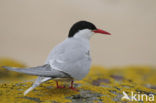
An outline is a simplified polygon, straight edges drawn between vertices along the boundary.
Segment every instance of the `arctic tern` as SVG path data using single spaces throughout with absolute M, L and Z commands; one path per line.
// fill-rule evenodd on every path
M 68 35 L 68 38 L 67 38 L 62 42 L 55 47 L 53 49 L 50 53 L 44 65 L 35 67 L 23 68 L 19 68 L 3 66 L 5 69 L 18 72 L 27 74 L 32 75 L 38 76 L 38 77 L 31 87 L 27 89 L 24 93 L 24 95 L 25 95 L 38 86 L 42 83 L 44 82 L 52 79 L 56 81 L 57 88 L 64 88 L 61 86 L 59 86 L 58 81 L 63 80 L 67 81 L 66 80 L 71 82 L 71 86 L 69 88 L 76 90 L 76 88 L 74 88 L 73 83 L 74 80 L 80 80 L 84 78 L 88 73 L 90 69 L 91 63 L 90 50 L 90 46 L 89 41 L 91 37 L 94 33 L 99 33 L 108 35 L 112 35 L 109 32 L 96 28 L 97 27 L 93 24 L 87 21 L 78 21 L 80 22 L 76 22 L 71 28 Z

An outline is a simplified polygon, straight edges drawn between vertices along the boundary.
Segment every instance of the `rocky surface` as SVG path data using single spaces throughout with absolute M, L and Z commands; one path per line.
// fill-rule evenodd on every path
M 105 68 L 98 66 L 93 66 L 90 72 L 87 76 L 87 77 L 80 81 L 76 81 L 74 85 L 76 87 L 80 90 L 78 91 L 74 91 L 68 88 L 68 83 L 62 83 L 61 81 L 61 85 L 65 84 L 66 88 L 62 88 L 58 89 L 56 87 L 55 81 L 51 80 L 42 84 L 38 87 L 25 96 L 23 94 L 24 91 L 31 86 L 34 80 L 34 77 L 30 78 L 24 77 L 20 77 L 24 79 L 18 82 L 16 78 L 15 79 L 14 77 L 15 81 L 11 81 L 8 79 L 9 82 L 1 82 L 0 85 L 0 103 L 71 103 L 69 102 L 78 103 L 126 103 L 130 101 L 126 100 L 122 100 L 123 92 L 124 91 L 128 94 L 130 94 L 132 90 L 135 93 L 153 94 L 156 95 L 156 69 L 146 66 L 132 66 L 120 68 L 110 68 L 112 69 Z M 133 102 L 136 103 L 136 101 Z M 149 101 L 146 102 L 149 103 Z

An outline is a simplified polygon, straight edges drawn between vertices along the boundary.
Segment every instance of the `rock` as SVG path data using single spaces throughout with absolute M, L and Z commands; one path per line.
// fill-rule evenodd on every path
M 23 67 L 23 68 L 27 66 L 25 65 L 24 64 L 24 63 L 17 61 L 13 59 L 7 58 L 0 58 L 0 83 L 3 82 L 8 81 L 8 82 L 12 81 L 16 80 L 14 81 L 21 80 L 23 78 L 27 78 L 25 77 L 29 78 L 33 78 L 33 76 L 29 76 L 25 74 L 15 72 L 6 70 L 7 69 L 2 68 L 2 66 L 18 67 Z
M 153 69 L 149 67 L 127 67 L 120 69 L 108 69 L 101 67 L 92 67 L 90 72 L 87 76 L 87 77 L 80 81 L 76 81 L 74 85 L 74 86 L 78 88 L 79 89 L 78 93 L 77 91 L 70 90 L 66 84 L 66 88 L 57 89 L 56 86 L 55 81 L 51 80 L 42 84 L 38 87 L 25 96 L 23 94 L 24 91 L 32 85 L 32 80 L 25 78 L 27 81 L 23 82 L 23 81 L 19 82 L 15 81 L 8 83 L 1 83 L 0 86 L 0 103 L 72 103 L 113 103 L 117 102 L 127 103 L 127 101 L 122 101 L 123 91 L 127 92 L 125 93 L 129 93 L 132 91 L 137 93 L 139 90 L 139 93 L 145 93 L 150 94 L 148 93 L 156 94 L 156 90 L 155 88 L 156 82 L 155 77 L 156 79 L 156 69 Z M 63 83 L 60 84 L 63 85 Z
M 24 75 L 16 72 L 9 71 L 5 69 L 2 68 L 2 66 L 6 66 L 17 67 L 27 67 L 25 65 L 20 62 L 16 61 L 12 59 L 6 58 L 0 58 L 0 80 L 3 79 L 10 78 L 14 78 L 23 76 Z

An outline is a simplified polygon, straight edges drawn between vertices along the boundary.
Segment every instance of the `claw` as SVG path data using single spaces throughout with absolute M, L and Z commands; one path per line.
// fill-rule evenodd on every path
M 68 88 L 74 90 L 75 91 L 79 91 L 77 88 L 73 87 L 73 81 L 71 81 L 71 86 Z M 56 84 L 57 88 L 65 88 L 65 84 L 64 86 L 59 86 L 58 81 L 56 81 Z
M 65 86 L 57 86 L 57 88 L 65 88 Z
M 73 87 L 68 87 L 72 90 L 75 91 L 79 91 L 77 88 Z
M 73 86 L 73 81 L 71 81 L 71 86 L 69 88 L 75 91 L 80 91 L 74 87 Z

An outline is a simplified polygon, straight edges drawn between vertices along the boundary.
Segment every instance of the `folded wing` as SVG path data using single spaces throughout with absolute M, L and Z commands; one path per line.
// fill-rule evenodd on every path
M 45 77 L 60 78 L 67 78 L 71 76 L 69 75 L 68 74 L 61 71 L 56 70 L 51 68 L 52 67 L 48 64 L 44 64 L 46 65 L 41 66 L 26 68 L 17 68 L 13 67 L 3 66 L 2 67 L 8 70 L 14 71 L 26 74 L 40 76 Z

